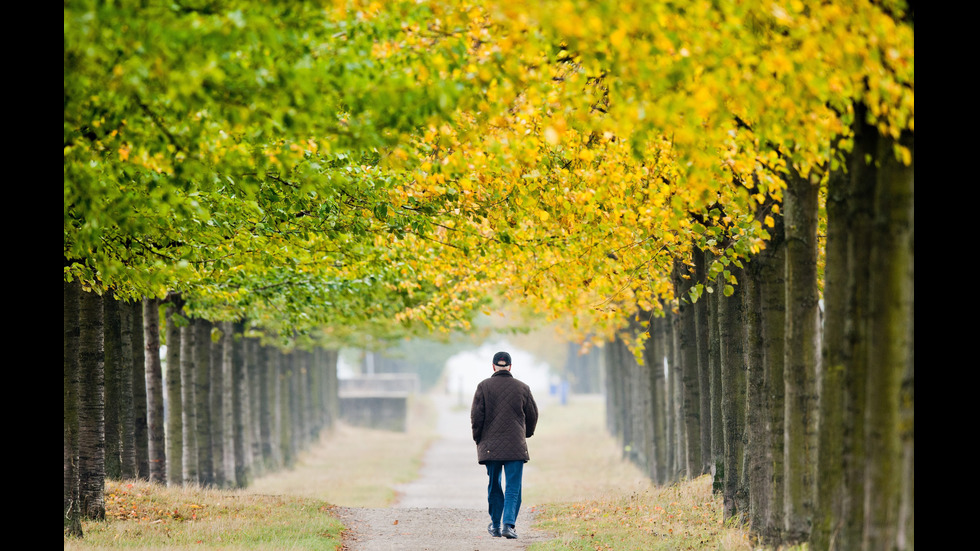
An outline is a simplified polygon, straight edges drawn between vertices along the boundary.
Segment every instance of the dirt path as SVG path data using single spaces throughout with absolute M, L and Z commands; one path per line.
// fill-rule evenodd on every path
M 531 529 L 535 505 L 525 501 L 522 505 L 516 529 L 520 537 L 515 540 L 491 537 L 486 530 L 489 520 L 486 498 L 486 469 L 476 462 L 476 450 L 471 438 L 468 407 L 449 396 L 434 396 L 439 413 L 437 429 L 439 438 L 426 452 L 418 480 L 398 487 L 399 499 L 393 508 L 337 508 L 338 515 L 349 528 L 345 542 L 349 551 L 484 551 L 525 549 L 530 543 L 550 539 L 546 533 Z M 525 478 L 534 477 L 533 461 L 526 465 Z

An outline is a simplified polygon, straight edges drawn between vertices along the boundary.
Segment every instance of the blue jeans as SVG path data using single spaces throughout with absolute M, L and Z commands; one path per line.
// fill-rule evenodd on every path
M 524 463 L 521 459 L 513 461 L 489 461 L 485 464 L 489 478 L 488 493 L 489 512 L 493 526 L 501 526 L 501 520 L 504 525 L 516 526 L 516 521 L 521 503 L 522 472 Z M 503 473 L 505 480 L 505 490 L 501 485 L 501 477 Z

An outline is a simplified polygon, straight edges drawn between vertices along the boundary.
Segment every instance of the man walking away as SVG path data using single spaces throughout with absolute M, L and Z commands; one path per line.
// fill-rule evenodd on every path
M 493 357 L 493 375 L 480 383 L 476 390 L 471 409 L 471 418 L 473 437 L 477 445 L 479 463 L 486 466 L 489 478 L 488 491 L 489 512 L 491 521 L 487 531 L 495 537 L 517 538 L 516 521 L 521 503 L 521 495 L 523 464 L 529 460 L 526 438 L 533 436 L 538 417 L 538 410 L 528 385 L 514 378 L 511 372 L 511 355 L 506 352 L 498 352 Z M 503 474 L 505 486 L 500 485 Z

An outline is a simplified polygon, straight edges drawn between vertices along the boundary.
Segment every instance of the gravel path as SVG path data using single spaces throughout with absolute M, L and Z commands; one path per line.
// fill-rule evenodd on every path
M 522 505 L 516 529 L 519 539 L 491 538 L 486 529 L 489 520 L 486 498 L 487 481 L 485 468 L 477 463 L 475 446 L 472 441 L 468 405 L 459 405 L 451 396 L 434 396 L 439 412 L 437 431 L 440 438 L 427 449 L 418 480 L 397 487 L 399 499 L 393 508 L 337 508 L 336 512 L 349 528 L 344 537 L 348 551 L 484 551 L 525 549 L 530 543 L 550 539 L 547 534 L 531 528 L 535 507 L 525 501 Z M 525 466 L 525 480 L 534 477 L 533 461 Z

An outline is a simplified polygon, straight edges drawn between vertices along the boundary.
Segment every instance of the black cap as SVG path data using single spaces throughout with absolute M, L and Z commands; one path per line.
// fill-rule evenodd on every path
M 511 365 L 511 357 L 509 353 L 505 352 L 497 352 L 493 357 L 493 364 L 496 366 L 505 367 Z

